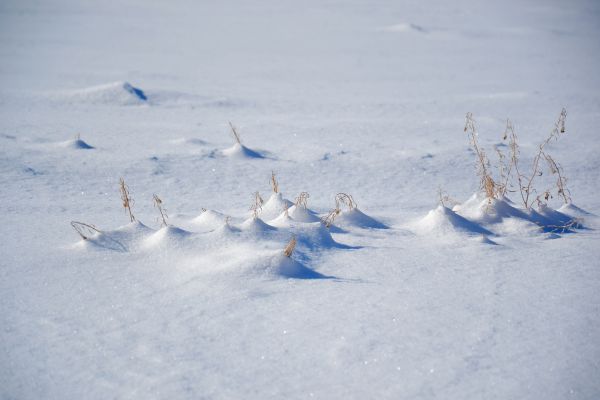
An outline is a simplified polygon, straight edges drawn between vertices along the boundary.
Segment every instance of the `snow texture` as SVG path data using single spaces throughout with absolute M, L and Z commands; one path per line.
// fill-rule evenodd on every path
M 600 399 L 600 245 L 600 167 L 598 131 L 600 124 L 600 4 L 595 0 L 555 1 L 323 1 L 144 1 L 7 0 L 0 2 L 0 218 L 0 399 Z M 567 108 L 566 132 L 544 149 L 563 167 L 571 199 L 564 205 L 551 172 L 535 177 L 536 197 L 552 187 L 547 205 L 524 208 L 514 184 L 505 198 L 487 199 L 480 193 L 473 152 L 463 128 L 465 113 L 472 112 L 494 173 L 497 163 L 495 148 L 508 152 L 502 133 L 509 117 L 519 138 L 521 170 L 528 172 L 540 143 L 548 136 L 562 107 Z M 361 207 L 342 210 L 328 230 L 321 221 L 332 208 L 336 193 L 350 193 Z M 124 210 L 117 183 L 122 176 L 129 186 L 135 223 Z M 256 190 L 266 200 L 254 217 L 249 211 Z M 153 202 L 153 194 L 159 195 L 168 218 L 165 227 Z M 289 200 L 303 192 L 311 193 L 307 209 Z M 241 127 L 241 143 L 233 144 L 229 122 Z M 275 172 L 281 194 L 273 194 L 268 180 Z M 97 227 L 73 224 L 86 232 L 84 240 L 69 223 L 73 220 Z M 438 205 L 439 187 L 453 198 Z M 297 243 L 290 258 L 283 251 L 293 238 Z

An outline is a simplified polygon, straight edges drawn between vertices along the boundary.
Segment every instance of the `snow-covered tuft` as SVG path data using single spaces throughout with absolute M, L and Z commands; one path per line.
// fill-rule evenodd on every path
M 235 143 L 232 147 L 222 150 L 222 155 L 228 157 L 238 159 L 262 159 L 266 157 L 258 152 L 248 148 L 240 143 Z
M 88 150 L 93 149 L 96 147 L 90 145 L 86 142 L 79 138 L 75 138 L 77 139 L 70 140 L 63 142 L 60 143 L 60 146 L 66 148 L 77 150 Z

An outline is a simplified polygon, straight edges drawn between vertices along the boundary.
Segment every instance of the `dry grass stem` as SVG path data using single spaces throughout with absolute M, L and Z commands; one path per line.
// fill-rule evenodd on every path
M 274 193 L 279 193 L 279 185 L 274 172 L 272 172 L 271 179 L 270 181 L 272 189 Z
M 262 206 L 264 202 L 258 191 L 254 193 L 254 201 L 250 209 L 252 211 L 254 220 L 255 219 L 257 219 L 259 215 L 262 210 Z
M 167 219 L 168 219 L 167 210 L 164 208 L 162 199 L 161 199 L 157 196 L 159 195 L 153 194 L 153 198 L 154 206 L 158 209 L 160 216 L 161 222 L 161 226 L 168 226 Z
M 241 140 L 236 128 L 235 127 L 229 120 L 229 125 L 231 129 L 232 133 L 234 137 L 234 138 L 238 144 L 241 144 Z
M 473 118 L 472 113 L 467 113 L 464 131 L 468 132 L 471 146 L 472 146 L 477 156 L 477 173 L 480 178 L 480 187 L 485 193 L 487 198 L 491 199 L 496 197 L 496 185 L 489 171 L 490 167 L 490 163 L 486 155 L 484 150 L 480 147 L 477 139 L 478 135 L 474 119 Z
M 83 240 L 87 240 L 92 236 L 98 233 L 101 233 L 101 231 L 93 225 L 80 222 L 76 221 L 71 221 L 71 225 L 76 232 L 80 235 Z
M 120 178 L 119 185 L 122 203 L 123 207 L 125 208 L 128 213 L 130 218 L 130 222 L 134 222 L 135 218 L 132 212 L 131 208 L 134 202 L 130 195 L 128 186 L 126 184 L 123 178 Z
M 284 250 L 284 255 L 287 257 L 291 257 L 295 248 L 297 241 L 295 236 L 292 236 L 291 240 L 288 243 Z

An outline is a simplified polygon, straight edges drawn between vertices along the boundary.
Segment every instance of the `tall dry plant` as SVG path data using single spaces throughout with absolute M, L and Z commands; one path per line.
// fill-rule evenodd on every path
M 130 222 L 136 221 L 131 208 L 133 206 L 134 202 L 129 193 L 129 188 L 126 184 L 123 178 L 120 178 L 119 185 L 120 193 L 123 207 L 124 207 L 130 218 Z
M 158 197 L 158 195 L 154 194 L 153 195 L 153 202 L 155 207 L 158 211 L 160 216 L 159 217 L 161 220 L 161 226 L 167 227 L 169 225 L 167 221 L 168 217 L 167 212 L 163 205 L 163 200 Z
M 547 201 L 551 197 L 550 190 L 546 190 L 540 194 L 536 196 L 537 192 L 533 184 L 536 178 L 543 176 L 541 161 L 545 160 L 552 175 L 557 175 L 557 179 L 556 183 L 558 195 L 563 198 L 565 204 L 570 201 L 570 193 L 566 187 L 566 179 L 560 166 L 546 151 L 546 146 L 552 141 L 556 141 L 561 135 L 565 133 L 566 109 L 563 108 L 548 137 L 538 146 L 538 150 L 532 162 L 532 166 L 530 171 L 527 175 L 521 172 L 519 164 L 519 147 L 517 141 L 517 137 L 512 128 L 508 133 L 511 156 L 511 162 L 514 168 L 517 178 L 520 193 L 523 204 L 526 209 L 530 209 L 536 200 L 539 204 L 542 198 Z
M 484 191 L 487 198 L 491 200 L 496 197 L 496 184 L 490 172 L 490 163 L 483 148 L 481 148 L 478 142 L 478 134 L 472 114 L 470 112 L 466 114 L 466 120 L 464 130 L 469 136 L 470 143 L 477 156 L 476 170 L 480 180 L 480 189 Z

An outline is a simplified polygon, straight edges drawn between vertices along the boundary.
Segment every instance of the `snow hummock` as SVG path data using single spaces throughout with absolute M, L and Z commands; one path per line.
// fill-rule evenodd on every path
M 90 145 L 86 142 L 80 138 L 79 137 L 74 139 L 66 141 L 60 143 L 60 146 L 65 148 L 69 148 L 77 150 L 85 150 L 94 149 L 95 147 Z
M 453 207 L 453 211 L 462 216 L 483 225 L 496 224 L 501 224 L 513 231 L 541 230 L 547 232 L 555 231 L 564 233 L 571 232 L 570 228 L 577 228 L 582 226 L 570 216 L 543 204 L 539 205 L 537 211 L 533 208 L 525 209 L 518 208 L 512 201 L 505 197 L 499 199 L 486 197 L 482 194 L 476 193 L 469 198 L 466 202 L 457 205 Z M 532 226 L 527 227 L 528 224 Z
M 244 159 L 261 159 L 266 157 L 258 152 L 248 148 L 240 143 L 236 142 L 232 147 L 222 150 L 222 154 L 227 157 L 233 158 Z
M 201 214 L 190 221 L 193 226 L 198 229 L 203 229 L 209 231 L 217 228 L 223 225 L 227 219 L 226 215 L 217 211 L 211 210 L 204 210 Z
M 143 90 L 136 87 L 127 82 L 121 81 L 75 90 L 65 91 L 54 96 L 73 102 L 86 104 L 121 105 L 137 105 L 146 103 L 149 100 Z
M 262 206 L 260 214 L 261 219 L 268 221 L 278 217 L 286 208 L 290 208 L 294 203 L 289 200 L 282 197 L 284 196 L 280 193 L 273 193 L 269 198 Z
M 319 216 L 313 211 L 303 206 L 293 205 L 288 209 L 288 213 L 291 218 L 295 221 L 307 223 L 315 222 L 319 222 L 320 220 Z
M 355 207 L 351 209 L 343 211 L 335 218 L 334 224 L 340 227 L 351 227 L 366 228 L 387 229 L 388 227 L 384 224 L 377 220 L 367 215 L 357 208 Z
M 317 279 L 330 278 L 302 265 L 302 264 L 293 258 L 285 256 L 280 250 L 274 254 L 265 258 L 264 263 L 264 267 L 267 272 L 276 276 L 279 276 L 287 278 L 304 279 Z
M 164 226 L 158 230 L 145 238 L 144 241 L 143 246 L 147 248 L 155 247 L 160 246 L 164 246 L 169 248 L 178 247 L 182 245 L 187 237 L 189 237 L 192 233 L 177 227 L 171 226 Z
M 581 208 L 570 202 L 569 203 L 563 204 L 557 211 L 568 216 L 576 218 L 581 218 L 594 217 L 595 215 Z
M 419 233 L 449 234 L 456 233 L 463 233 L 471 235 L 493 235 L 493 233 L 478 224 L 463 217 L 447 207 L 440 205 L 427 213 L 425 217 L 413 224 L 414 230 Z
M 260 218 L 250 217 L 241 224 L 240 228 L 244 231 L 250 231 L 255 233 L 259 233 L 276 230 L 276 228 L 266 223 Z
M 83 242 L 98 248 L 109 250 L 124 252 L 136 249 L 147 236 L 148 236 L 155 231 L 137 220 L 128 224 L 112 230 L 106 231 L 102 231 L 93 235 Z

